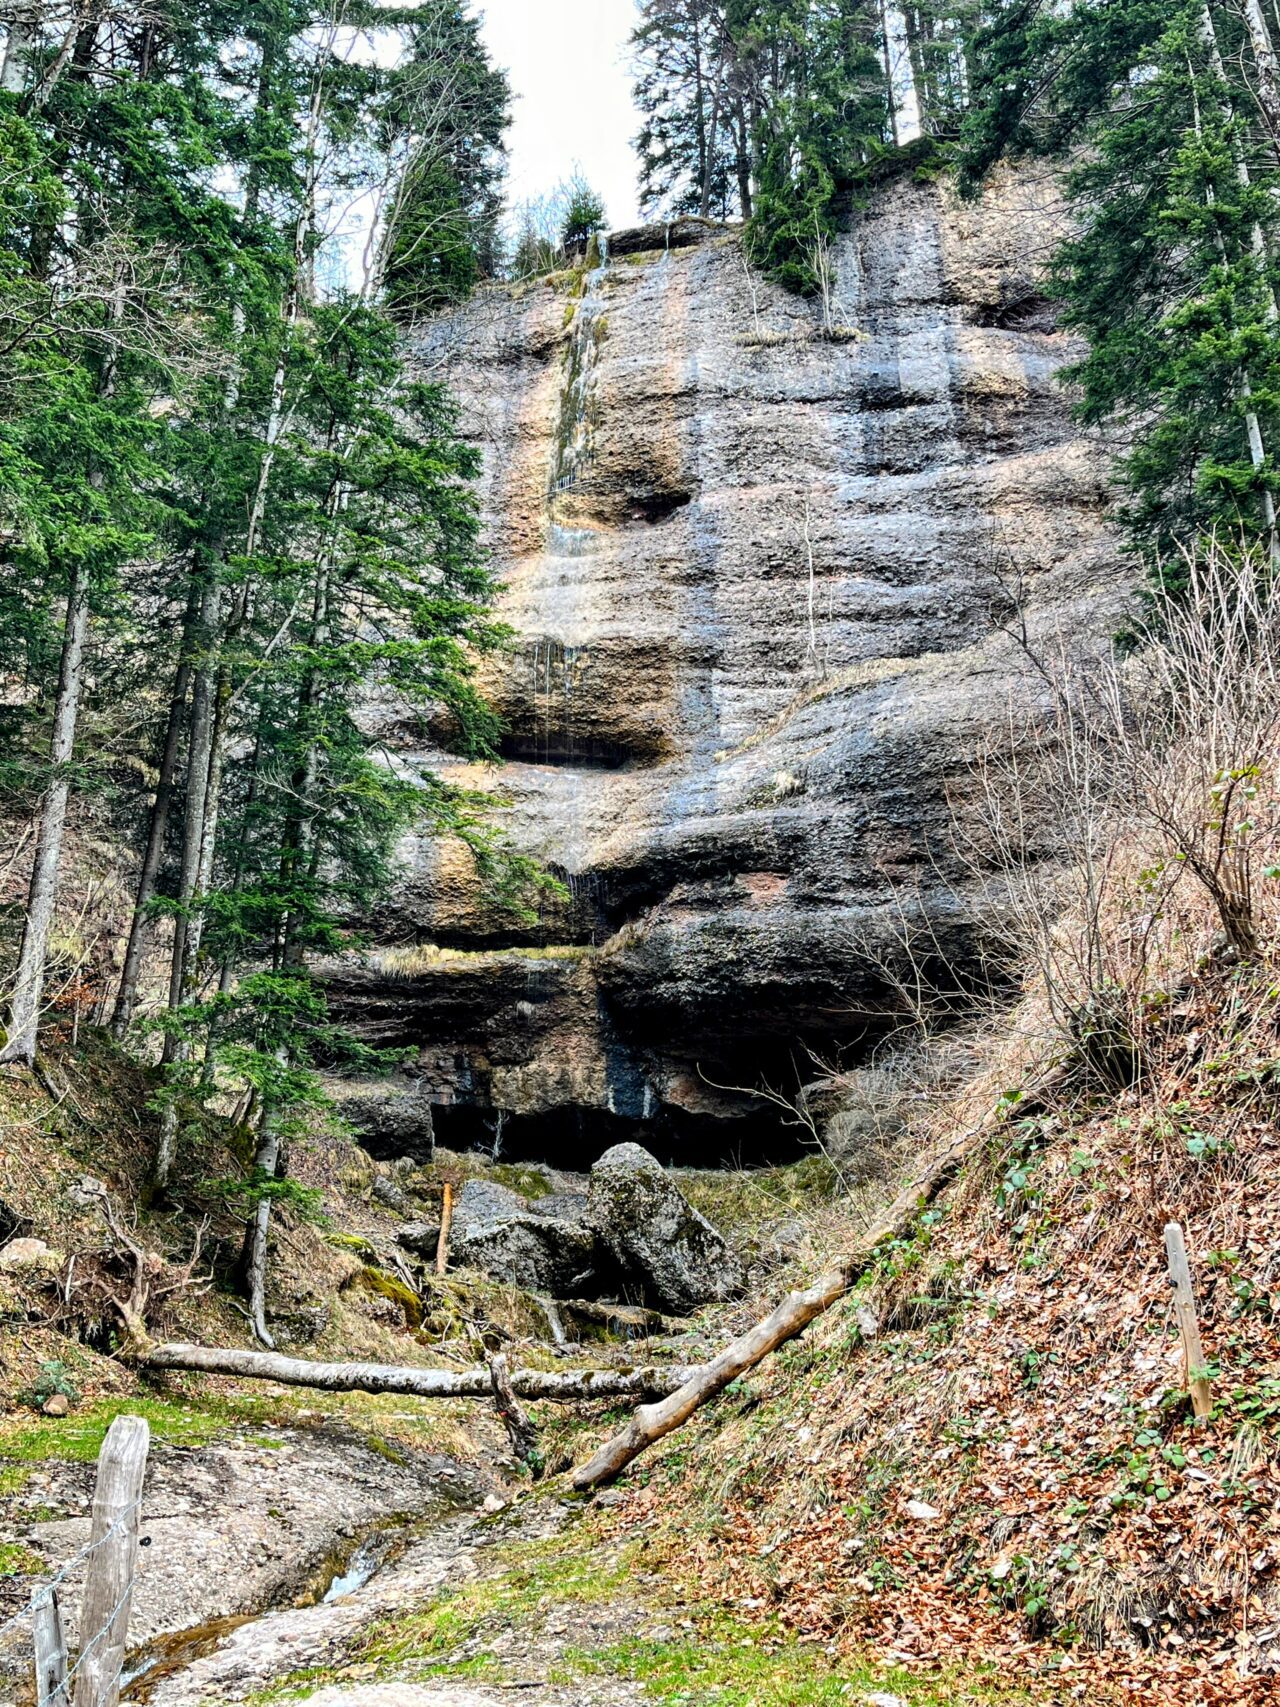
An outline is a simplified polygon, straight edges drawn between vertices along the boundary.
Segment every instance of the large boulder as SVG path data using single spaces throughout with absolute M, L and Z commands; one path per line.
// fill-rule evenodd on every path
M 513 1190 L 495 1181 L 476 1178 L 466 1180 L 454 1199 L 452 1226 L 454 1237 L 482 1230 L 511 1219 L 529 1209 L 528 1201 Z
M 402 1248 L 425 1261 L 434 1262 L 437 1254 L 440 1232 L 439 1219 L 410 1222 L 400 1227 L 396 1234 L 396 1241 Z
M 608 1150 L 591 1170 L 589 1196 L 591 1221 L 598 1237 L 628 1281 L 641 1287 L 648 1302 L 670 1314 L 687 1314 L 705 1304 L 732 1296 L 743 1287 L 743 1267 L 720 1233 L 683 1196 L 671 1176 L 652 1155 L 636 1143 L 625 1143 Z
M 494 1280 L 537 1293 L 563 1297 L 592 1285 L 596 1267 L 596 1240 L 586 1215 L 586 1196 L 579 1197 L 576 1206 L 565 1193 L 561 1202 L 546 1201 L 551 1213 L 543 1213 L 543 1201 L 532 1204 L 516 1192 L 490 1179 L 467 1179 L 455 1198 L 449 1240 L 449 1266 L 476 1269 Z M 439 1233 L 438 1222 L 422 1222 L 402 1227 L 396 1237 L 401 1246 L 427 1261 L 434 1257 Z
M 596 1265 L 595 1236 L 587 1224 L 542 1217 L 530 1209 L 522 1213 L 486 1226 L 473 1226 L 450 1240 L 450 1262 L 480 1270 L 492 1279 L 536 1293 L 564 1298 L 591 1285 Z

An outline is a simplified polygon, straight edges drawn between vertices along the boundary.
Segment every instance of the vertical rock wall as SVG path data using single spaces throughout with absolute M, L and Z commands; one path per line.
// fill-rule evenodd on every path
M 516 641 L 486 681 L 509 726 L 503 768 L 460 767 L 406 735 L 407 754 L 507 799 L 501 817 L 514 842 L 563 876 L 572 898 L 526 929 L 486 909 L 459 849 L 421 844 L 380 934 L 395 948 L 335 975 L 335 993 L 371 1035 L 413 1046 L 444 1137 L 481 1138 L 498 1113 L 528 1149 L 597 1151 L 625 1132 L 675 1154 L 758 1149 L 771 1125 L 764 1104 L 714 1086 L 793 1082 L 806 1045 L 857 1047 L 889 1005 L 879 964 L 893 948 L 903 892 L 921 902 L 943 947 L 963 964 L 974 928 L 947 874 L 953 859 L 947 791 L 964 790 L 966 756 L 1021 690 L 1018 651 L 1000 630 L 1017 598 L 1033 634 L 1067 633 L 1087 645 L 1114 629 L 1126 582 L 1105 517 L 1106 459 L 1076 431 L 1058 371 L 1075 353 L 1035 285 L 1058 220 L 1052 182 L 1013 178 L 972 207 L 943 184 L 888 186 L 838 245 L 838 293 L 828 316 L 749 273 L 737 233 L 687 222 L 667 232 L 622 235 L 605 266 L 522 287 L 493 287 L 418 335 L 414 359 L 461 397 L 467 429 L 485 453 L 482 500 Z

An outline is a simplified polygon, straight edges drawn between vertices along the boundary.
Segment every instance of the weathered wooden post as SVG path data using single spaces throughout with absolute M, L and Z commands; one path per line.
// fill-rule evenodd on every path
M 56 1590 L 50 1589 L 38 1595 L 32 1602 L 36 1696 L 36 1707 L 68 1707 L 69 1699 L 67 1686 L 68 1668 L 67 1648 Z
M 1174 1289 L 1174 1305 L 1181 1337 L 1184 1365 L 1184 1380 L 1190 1391 L 1194 1413 L 1197 1419 L 1207 1418 L 1212 1412 L 1213 1402 L 1211 1385 L 1201 1372 L 1205 1369 L 1206 1361 L 1198 1324 L 1189 1262 L 1183 1228 L 1177 1223 L 1168 1223 L 1164 1234 L 1170 1279 Z
M 443 1188 L 441 1223 L 436 1252 L 436 1272 L 440 1275 L 446 1274 L 448 1263 L 449 1240 L 453 1210 L 454 1190 L 452 1183 L 446 1182 Z
M 149 1426 L 143 1418 L 120 1416 L 111 1424 L 100 1452 L 92 1516 L 89 1559 L 79 1620 L 79 1654 L 74 1671 L 74 1707 L 117 1707 L 139 1544 L 140 1504 L 149 1446 Z

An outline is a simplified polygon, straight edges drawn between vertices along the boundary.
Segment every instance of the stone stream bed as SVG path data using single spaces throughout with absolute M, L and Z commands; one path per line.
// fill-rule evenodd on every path
M 301 1672 L 326 1674 L 309 1700 L 352 1707 L 473 1707 L 518 1697 L 535 1704 L 638 1701 L 631 1687 L 604 1681 L 563 1690 L 546 1680 L 557 1655 L 571 1639 L 613 1640 L 643 1627 L 649 1615 L 630 1603 L 589 1610 L 582 1621 L 544 1620 L 534 1633 L 484 1632 L 483 1649 L 497 1658 L 504 1681 L 487 1684 L 441 1678 L 373 1683 L 369 1667 L 347 1661 L 350 1645 L 368 1627 L 426 1607 L 442 1592 L 503 1571 L 499 1550 L 509 1542 L 546 1540 L 574 1519 L 574 1507 L 551 1497 L 514 1507 L 485 1473 L 437 1455 L 421 1454 L 393 1463 L 346 1430 L 278 1428 L 201 1447 L 154 1446 L 149 1460 L 140 1556 L 122 1700 L 159 1707 L 213 1707 L 213 1703 L 255 1703 Z M 5 1533 L 55 1567 L 85 1544 L 93 1466 L 51 1462 L 28 1480 L 18 1509 L 6 1518 Z M 0 1651 L 0 1707 L 31 1707 L 26 1636 Z M 79 1581 L 73 1574 L 64 1593 L 64 1612 L 74 1653 Z

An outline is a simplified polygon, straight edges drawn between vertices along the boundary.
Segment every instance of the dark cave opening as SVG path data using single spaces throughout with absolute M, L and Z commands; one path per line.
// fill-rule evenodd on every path
M 797 1162 L 814 1151 L 802 1127 L 784 1125 L 777 1111 L 764 1106 L 727 1119 L 664 1106 L 646 1119 L 619 1115 L 606 1110 L 578 1107 L 528 1114 L 503 1113 L 475 1104 L 436 1105 L 432 1108 L 436 1142 L 451 1150 L 481 1152 L 501 1161 L 545 1164 L 567 1172 L 584 1173 L 612 1146 L 630 1141 L 641 1145 L 666 1166 L 709 1169 L 771 1166 Z

